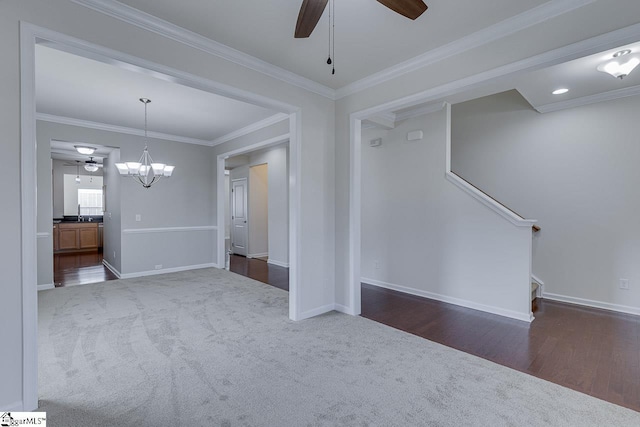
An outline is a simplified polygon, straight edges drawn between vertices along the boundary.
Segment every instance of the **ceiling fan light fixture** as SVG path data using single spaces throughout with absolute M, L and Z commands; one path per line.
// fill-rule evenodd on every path
M 89 155 L 93 154 L 96 150 L 96 148 L 88 146 L 74 145 L 76 146 L 74 146 L 78 153 L 85 155 Z
M 630 55 L 632 50 L 626 49 L 616 52 L 613 56 L 614 59 L 600 64 L 597 68 L 598 71 L 606 73 L 618 79 L 622 79 L 632 72 L 640 63 L 640 58 L 636 55 Z
M 85 170 L 89 172 L 96 172 L 99 168 L 97 165 L 93 164 L 85 164 L 84 167 Z

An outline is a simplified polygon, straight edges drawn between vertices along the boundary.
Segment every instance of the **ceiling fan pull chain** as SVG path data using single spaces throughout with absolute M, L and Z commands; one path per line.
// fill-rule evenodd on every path
M 331 47 L 333 59 L 332 74 L 333 75 L 335 75 L 335 13 L 335 0 L 331 0 L 331 5 L 333 9 L 333 15 L 332 13 L 333 20 L 331 21 L 332 27 L 332 49 Z
M 332 64 L 331 53 L 331 16 L 332 18 L 331 11 L 331 5 L 329 8 L 329 22 L 328 41 L 328 55 L 327 64 L 330 65 Z

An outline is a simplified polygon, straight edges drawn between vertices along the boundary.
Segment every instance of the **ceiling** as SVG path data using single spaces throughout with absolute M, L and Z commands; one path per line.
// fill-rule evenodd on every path
M 212 140 L 276 114 L 275 111 L 159 79 L 152 76 L 83 57 L 42 45 L 36 45 L 36 108 L 39 113 L 137 129 L 144 129 L 144 107 L 138 98 L 145 97 L 152 100 L 148 107 L 148 127 L 150 131 L 207 141 Z
M 545 107 L 558 102 L 565 102 L 622 89 L 627 89 L 640 85 L 640 66 L 623 79 L 617 79 L 605 73 L 596 70 L 597 66 L 613 58 L 613 54 L 621 50 L 628 49 L 632 51 L 631 55 L 640 55 L 640 42 L 638 42 L 574 60 L 533 72 L 521 77 L 514 86 L 534 108 L 545 111 Z M 569 92 L 562 95 L 553 95 L 552 91 L 559 88 L 568 88 Z
M 294 39 L 293 35 L 298 13 L 302 0 L 246 0 L 240 1 L 218 0 L 120 0 L 125 4 L 160 18 L 211 39 L 335 89 L 473 33 L 547 2 L 549 0 L 456 0 L 424 0 L 430 8 L 414 22 L 393 12 L 374 0 L 335 1 L 335 59 L 336 73 L 333 77 L 327 64 L 329 25 L 327 9 L 309 39 Z
M 183 0 L 179 2 L 164 0 L 121 0 L 121 2 L 249 54 L 331 87 L 337 88 L 475 32 L 538 6 L 548 0 L 490 0 L 483 2 L 464 0 L 454 2 L 427 0 L 429 9 L 414 22 L 394 13 L 374 0 L 337 1 L 336 7 L 336 75 L 332 77 L 326 64 L 328 27 L 327 10 L 310 39 L 294 39 L 293 33 L 301 0 L 246 0 L 235 2 L 216 0 Z M 65 52 L 48 46 L 38 45 L 36 51 L 37 112 L 41 113 L 137 129 L 143 128 L 144 110 L 137 98 L 148 97 L 153 101 L 149 106 L 149 131 L 189 138 L 206 143 L 241 128 L 272 116 L 277 112 L 170 82 L 128 69 Z M 640 42 L 496 82 L 423 105 L 388 112 L 382 121 L 402 120 L 422 111 L 430 111 L 444 100 L 452 104 L 516 88 L 540 112 L 577 105 L 585 100 L 622 89 L 640 89 L 640 67 L 622 81 L 595 70 L 596 66 L 617 51 L 626 48 L 640 55 Z M 570 89 L 569 93 L 557 97 L 550 93 L 561 86 Z
M 529 102 L 532 107 L 542 113 L 555 111 L 622 97 L 640 94 L 640 65 L 622 80 L 597 70 L 597 66 L 612 59 L 614 53 L 626 49 L 631 50 L 631 55 L 640 55 L 640 41 L 632 44 L 624 45 L 598 53 L 531 72 L 501 79 L 492 83 L 426 103 L 386 112 L 366 120 L 368 126 L 385 127 L 394 126 L 397 122 L 420 115 L 439 110 L 444 102 L 455 104 L 498 93 L 515 89 Z M 554 96 L 553 91 L 560 88 L 570 89 L 567 93 Z

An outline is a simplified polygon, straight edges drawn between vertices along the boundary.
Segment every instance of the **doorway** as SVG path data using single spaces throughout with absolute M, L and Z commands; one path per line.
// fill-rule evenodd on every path
M 22 240 L 21 254 L 22 266 L 22 326 L 23 410 L 34 410 L 38 405 L 37 375 L 38 371 L 37 331 L 37 272 L 38 234 L 37 198 L 38 178 L 44 175 L 32 166 L 38 161 L 36 148 L 35 55 L 36 45 L 40 43 L 64 45 L 65 51 L 88 56 L 104 63 L 127 67 L 132 66 L 142 74 L 152 75 L 156 78 L 213 94 L 230 98 L 277 111 L 289 118 L 290 131 L 285 138 L 291 142 L 292 158 L 291 166 L 288 170 L 291 193 L 289 208 L 292 213 L 290 219 L 291 277 L 292 297 L 289 304 L 289 317 L 293 320 L 301 319 L 300 306 L 297 296 L 298 271 L 295 267 L 299 249 L 297 225 L 299 221 L 299 179 L 300 169 L 299 148 L 301 115 L 298 107 L 251 93 L 147 61 L 26 23 L 20 25 L 21 119 L 21 208 L 23 213 L 21 234 Z M 224 260 L 224 250 L 213 253 L 213 260 L 221 267 L 220 259 Z M 220 170 L 219 177 L 224 182 L 224 170 Z M 218 211 L 223 210 L 225 205 L 218 205 Z M 224 221 L 223 216 L 218 216 L 218 221 Z M 220 245 L 213 245 L 215 251 Z M 216 226 L 210 228 L 218 232 Z
M 233 155 L 221 154 L 219 159 L 224 165 L 228 180 L 223 197 L 226 211 L 225 234 L 228 238 L 225 243 L 229 256 L 229 271 L 287 290 L 289 289 L 289 185 L 288 180 L 289 158 L 289 144 L 285 138 L 264 142 L 237 152 Z

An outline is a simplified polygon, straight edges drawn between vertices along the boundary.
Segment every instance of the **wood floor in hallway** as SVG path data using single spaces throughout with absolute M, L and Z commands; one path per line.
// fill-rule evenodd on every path
M 248 258 L 238 255 L 230 255 L 230 271 L 279 288 L 288 291 L 289 289 L 289 269 L 271 264 L 262 259 L 252 258 Z

